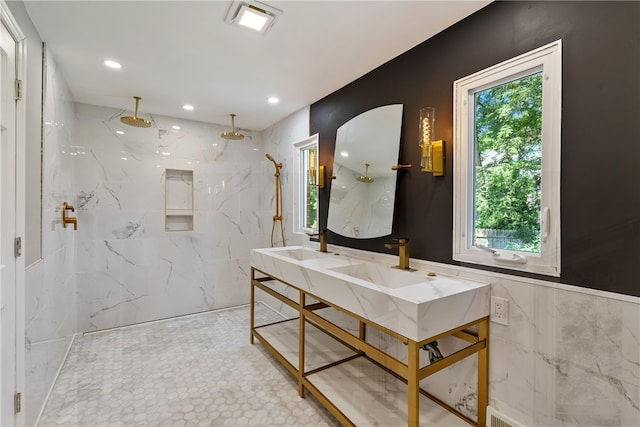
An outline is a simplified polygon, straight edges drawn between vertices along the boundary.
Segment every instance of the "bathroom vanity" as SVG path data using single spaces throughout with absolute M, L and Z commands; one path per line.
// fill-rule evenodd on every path
M 365 425 L 398 425 L 419 426 L 421 418 L 424 424 L 454 425 L 450 421 L 434 418 L 433 402 L 459 417 L 452 417 L 455 423 L 484 426 L 488 395 L 489 303 L 489 285 L 417 270 L 412 272 L 395 269 L 386 264 L 335 253 L 323 253 L 307 247 L 283 247 L 251 250 L 251 343 L 256 338 L 297 378 L 299 396 L 309 390 L 344 426 Z M 477 422 L 460 413 L 420 387 L 421 380 L 461 360 L 474 355 L 478 358 L 478 417 Z M 295 310 L 297 318 L 256 326 L 255 308 L 257 290 L 263 291 Z M 465 343 L 463 349 L 431 359 L 433 342 L 450 336 Z M 405 344 L 406 354 L 401 357 L 391 355 L 372 335 L 382 336 Z

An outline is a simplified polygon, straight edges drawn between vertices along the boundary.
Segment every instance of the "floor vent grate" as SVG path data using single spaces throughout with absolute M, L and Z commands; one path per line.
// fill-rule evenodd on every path
M 506 416 L 506 415 L 489 406 L 487 409 L 487 420 L 486 427 L 524 427 L 523 425 Z

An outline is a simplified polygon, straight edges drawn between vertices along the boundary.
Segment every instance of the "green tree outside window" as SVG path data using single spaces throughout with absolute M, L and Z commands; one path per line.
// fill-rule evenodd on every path
M 540 253 L 540 222 L 542 155 L 542 73 L 537 73 L 476 92 L 474 110 L 475 117 L 474 220 L 474 243 L 497 249 L 506 249 Z

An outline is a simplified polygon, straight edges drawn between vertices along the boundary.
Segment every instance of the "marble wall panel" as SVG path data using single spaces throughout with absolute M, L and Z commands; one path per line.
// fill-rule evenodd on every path
M 457 271 L 449 269 L 455 274 L 492 283 L 492 294 L 509 300 L 509 326 L 491 323 L 490 334 L 490 405 L 526 426 L 601 426 L 622 427 L 640 425 L 640 347 L 638 343 L 638 331 L 640 327 L 640 299 L 611 293 L 586 290 L 581 288 L 464 269 Z M 457 382 L 467 377 L 463 372 Z
M 248 136 L 242 141 L 226 141 L 219 136 L 227 127 L 160 116 L 151 116 L 152 127 L 147 129 L 127 127 L 118 120 L 127 111 L 77 104 L 75 142 L 83 150 L 75 158 L 79 225 L 78 239 L 79 327 L 81 331 L 95 330 L 249 303 L 249 249 L 267 245 L 270 228 L 265 226 L 265 214 L 270 205 L 263 204 L 265 187 L 269 174 L 260 133 L 242 130 Z M 193 170 L 194 231 L 165 232 L 165 172 L 166 168 Z
M 25 421 L 27 425 L 35 424 L 37 417 L 74 333 L 77 332 L 77 289 L 75 273 L 75 233 L 72 226 L 62 227 L 61 208 L 63 202 L 74 203 L 74 191 L 75 181 L 73 160 L 76 152 L 72 138 L 74 127 L 74 105 L 66 84 L 49 51 L 45 49 L 43 112 L 42 199 L 42 258 L 29 266 L 25 273 L 25 348 Z
M 306 107 L 268 128 L 263 131 L 264 152 L 272 155 L 276 161 L 283 164 L 281 171 L 283 214 L 283 222 L 285 233 L 286 246 L 308 243 L 308 237 L 303 234 L 293 232 L 295 222 L 293 216 L 294 183 L 300 178 L 294 172 L 294 163 L 297 159 L 294 144 L 309 138 L 309 108 Z M 272 162 L 266 159 L 262 153 L 263 159 L 259 162 L 262 172 L 266 177 L 261 184 L 260 190 L 261 222 L 267 230 L 267 239 L 262 246 L 270 246 L 270 237 L 272 226 L 272 218 L 275 213 L 275 169 Z M 275 246 L 282 246 L 282 239 L 278 237 L 280 224 L 276 224 L 274 239 Z

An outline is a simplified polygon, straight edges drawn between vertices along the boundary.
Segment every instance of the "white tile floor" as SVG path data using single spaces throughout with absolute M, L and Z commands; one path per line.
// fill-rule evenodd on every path
M 249 307 L 221 311 L 77 337 L 45 408 L 38 426 L 92 427 L 107 426 L 318 426 L 339 426 L 338 422 L 309 394 L 305 399 L 299 399 L 294 378 L 258 344 L 249 345 Z M 256 308 L 257 324 L 280 319 L 276 313 L 259 304 Z

